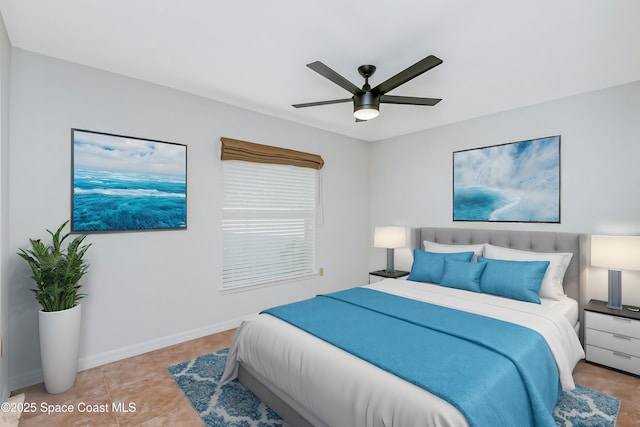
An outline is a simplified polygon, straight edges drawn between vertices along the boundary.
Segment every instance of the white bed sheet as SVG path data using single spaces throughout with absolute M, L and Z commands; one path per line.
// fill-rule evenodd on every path
M 451 427 L 468 427 L 466 419 L 455 407 L 434 395 L 270 315 L 259 315 L 242 323 L 235 337 L 222 381 L 229 381 L 237 376 L 238 363 L 244 364 L 301 404 L 305 409 L 330 426 L 366 426 L 381 427 L 415 425 Z M 372 289 L 469 311 L 527 326 L 541 333 L 549 344 L 558 365 L 563 389 L 568 390 L 574 387 L 571 373 L 576 363 L 585 356 L 572 326 L 565 316 L 540 305 L 410 281 L 388 279 L 368 286 Z
M 567 296 L 562 295 L 558 297 L 558 300 L 554 300 L 545 298 L 541 298 L 541 302 L 542 306 L 548 309 L 552 310 L 565 316 L 573 326 L 577 325 L 579 316 L 579 305 L 577 301 Z

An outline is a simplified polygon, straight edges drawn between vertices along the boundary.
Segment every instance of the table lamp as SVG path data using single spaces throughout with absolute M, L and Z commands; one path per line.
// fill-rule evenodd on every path
M 406 246 L 406 231 L 404 227 L 376 227 L 374 234 L 374 247 L 387 249 L 387 266 L 385 271 L 388 273 L 395 273 L 394 264 L 394 249 L 404 247 Z
M 608 308 L 619 310 L 623 309 L 621 294 L 622 289 L 621 282 L 621 270 L 640 270 L 640 236 L 615 236 L 593 235 L 591 238 L 591 266 L 608 268 Z

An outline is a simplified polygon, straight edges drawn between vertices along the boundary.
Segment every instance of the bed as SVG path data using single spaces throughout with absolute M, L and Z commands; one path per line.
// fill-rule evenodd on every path
M 239 329 L 229 354 L 223 381 L 229 381 L 236 377 L 292 426 L 398 426 L 413 425 L 465 427 L 473 424 L 467 410 L 457 402 L 449 403 L 441 393 L 425 391 L 419 380 L 404 377 L 403 370 L 388 372 L 354 350 L 339 348 L 281 318 L 276 317 L 277 313 L 261 314 L 243 323 Z M 541 305 L 507 298 L 410 280 L 387 280 L 353 290 L 357 294 L 385 299 L 378 304 L 394 307 L 387 298 L 410 304 L 427 304 L 434 309 L 452 311 L 463 316 L 482 316 L 483 321 L 501 321 L 523 325 L 528 332 L 532 329 L 546 340 L 546 349 L 554 358 L 557 382 L 564 390 L 573 388 L 572 370 L 584 354 L 579 342 L 583 296 L 582 287 L 586 254 L 586 237 L 581 234 L 425 227 L 411 230 L 414 248 L 424 249 L 424 241 L 439 245 L 492 245 L 498 252 L 501 248 L 540 253 L 571 253 L 572 257 L 562 278 L 565 297 L 549 300 L 541 297 Z M 518 407 L 520 400 L 507 403 L 488 396 L 481 403 L 497 412 L 503 407 Z M 350 290 L 336 296 L 339 305 L 352 296 Z M 319 321 L 320 326 L 327 324 L 330 330 L 336 330 L 329 317 Z M 343 329 L 358 328 L 358 322 L 354 320 Z M 455 369 L 462 372 L 467 368 L 468 360 Z M 437 346 L 418 347 L 421 354 Z M 428 369 L 422 369 L 426 376 L 435 375 Z M 376 328 L 386 328 L 366 318 Z M 399 305 L 398 312 L 412 311 Z M 322 319 L 320 312 L 312 317 Z M 327 297 L 335 303 L 333 294 Z M 551 389 L 554 385 L 542 384 Z M 439 366 L 435 360 L 431 366 Z M 413 341 L 430 342 L 426 339 Z M 449 359 L 465 356 L 461 354 Z

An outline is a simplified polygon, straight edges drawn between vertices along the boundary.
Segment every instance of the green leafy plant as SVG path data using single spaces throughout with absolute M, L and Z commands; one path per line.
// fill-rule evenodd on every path
M 27 262 L 32 272 L 32 277 L 36 283 L 36 288 L 31 289 L 43 311 L 48 312 L 65 310 L 74 307 L 86 294 L 81 293 L 79 282 L 88 269 L 88 265 L 83 258 L 91 244 L 82 244 L 87 235 L 80 235 L 70 242 L 66 249 L 62 248 L 63 242 L 69 237 L 70 232 L 61 236 L 63 230 L 69 222 L 68 220 L 59 227 L 55 233 L 47 229 L 52 238 L 52 243 L 48 246 L 39 239 L 30 239 L 31 249 L 19 249 L 18 255 Z

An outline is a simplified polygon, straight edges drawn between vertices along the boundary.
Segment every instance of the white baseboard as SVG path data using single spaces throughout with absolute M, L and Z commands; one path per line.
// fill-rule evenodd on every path
M 91 356 L 80 358 L 78 362 L 78 371 L 82 371 L 106 364 L 166 347 L 220 332 L 238 327 L 243 321 L 255 315 L 250 315 L 215 324 L 152 340 L 147 341 L 134 345 Z M 36 384 L 43 382 L 43 377 L 41 368 L 23 374 L 14 376 L 9 378 L 9 389 L 13 391 Z
M 9 389 L 13 392 L 20 389 L 36 384 L 43 382 L 43 375 L 41 369 L 37 369 L 18 375 L 9 378 Z
M 79 359 L 78 370 L 81 371 L 148 352 L 184 342 L 238 327 L 243 320 L 253 315 L 211 325 L 164 337 L 96 355 Z

